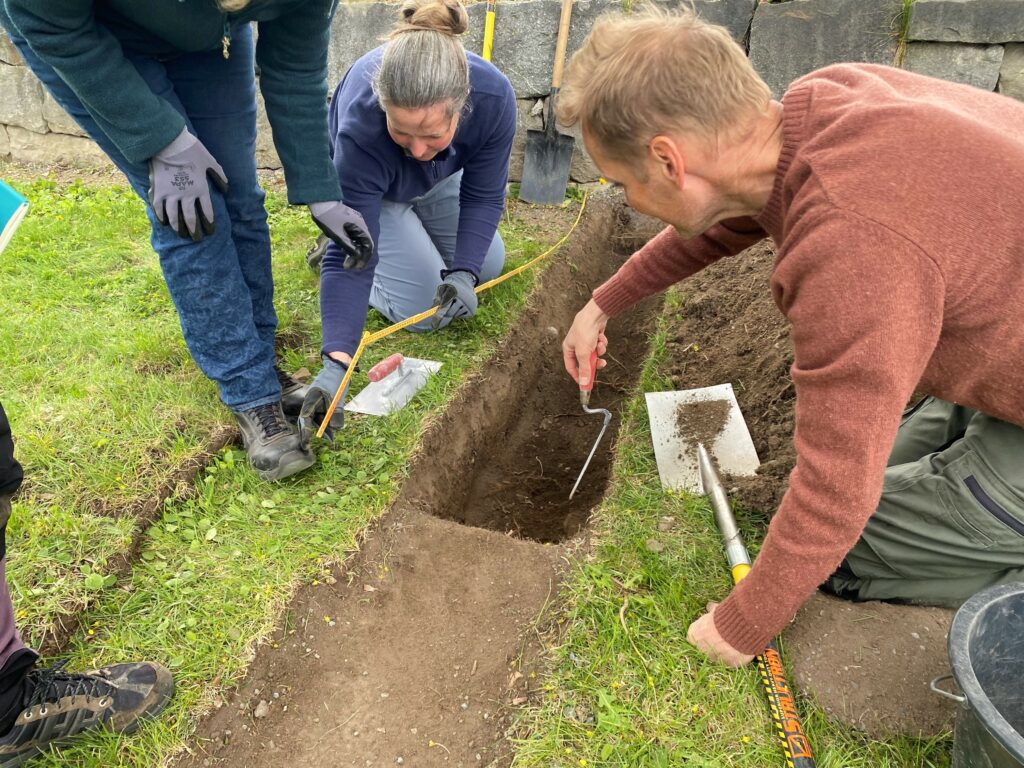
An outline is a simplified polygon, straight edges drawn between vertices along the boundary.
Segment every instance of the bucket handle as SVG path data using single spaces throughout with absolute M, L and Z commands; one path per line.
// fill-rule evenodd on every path
M 968 700 L 966 696 L 956 694 L 939 687 L 940 683 L 953 679 L 953 674 L 946 674 L 934 678 L 930 683 L 930 689 L 934 692 L 961 704 L 967 704 Z

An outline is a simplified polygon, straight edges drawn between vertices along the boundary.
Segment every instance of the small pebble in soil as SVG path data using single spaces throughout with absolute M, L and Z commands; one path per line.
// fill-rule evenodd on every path
M 259 719 L 267 717 L 270 711 L 270 704 L 264 700 L 260 700 L 254 711 L 254 718 Z

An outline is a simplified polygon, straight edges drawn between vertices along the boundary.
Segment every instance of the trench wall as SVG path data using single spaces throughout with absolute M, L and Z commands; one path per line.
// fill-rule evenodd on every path
M 775 0 L 693 0 L 693 7 L 708 20 L 726 26 L 747 51 L 756 68 L 778 96 L 797 77 L 828 64 L 853 61 L 887 64 L 1024 99 L 1024 0 Z M 23 64 L 19 55 L 4 33 L 0 35 L 0 158 L 32 163 L 99 167 L 108 162 L 102 153 L 61 110 Z M 519 180 L 526 130 L 543 128 L 560 7 L 560 0 L 498 0 L 493 61 L 510 79 L 518 96 L 519 124 L 511 164 L 512 180 Z M 333 23 L 328 85 L 332 88 L 354 60 L 377 45 L 392 25 L 398 8 L 395 3 L 362 2 L 340 4 Z M 598 16 L 606 12 L 628 13 L 634 0 L 575 0 L 568 53 L 578 48 Z M 259 167 L 273 169 L 280 167 L 261 104 L 258 155 Z M 469 6 L 471 27 L 464 39 L 468 50 L 481 51 L 485 5 L 481 2 Z M 571 178 L 579 182 L 596 181 L 598 173 L 577 140 Z M 657 4 L 669 8 L 689 4 L 689 0 L 656 0 Z

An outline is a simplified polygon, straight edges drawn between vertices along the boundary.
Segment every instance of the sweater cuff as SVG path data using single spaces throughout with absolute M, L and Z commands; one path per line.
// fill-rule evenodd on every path
M 742 615 L 732 594 L 715 608 L 713 619 L 714 625 L 722 639 L 735 649 L 743 653 L 758 655 L 762 653 L 774 636 L 774 631 L 765 632 L 762 628 L 757 627 Z
M 613 317 L 632 306 L 643 297 L 633 290 L 617 273 L 595 290 L 592 295 L 595 302 L 606 315 Z

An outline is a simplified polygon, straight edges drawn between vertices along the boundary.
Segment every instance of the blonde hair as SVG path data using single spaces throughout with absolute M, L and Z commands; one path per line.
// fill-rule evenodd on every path
M 465 50 L 458 36 L 467 30 L 469 21 L 467 12 L 458 0 L 408 0 L 401 9 L 399 22 L 388 36 L 389 40 L 382 57 L 380 66 L 373 79 L 373 88 L 383 109 L 393 106 L 404 108 L 421 108 L 444 102 L 450 117 L 461 110 L 469 97 L 469 72 Z
M 662 132 L 679 131 L 709 141 L 743 127 L 762 113 L 772 97 L 769 88 L 754 70 L 744 52 L 723 27 L 705 22 L 691 12 L 668 13 L 652 7 L 629 18 L 615 12 L 599 18 L 582 46 L 572 57 L 557 104 L 558 121 L 569 127 L 580 121 L 585 131 L 604 150 L 631 164 L 638 164 L 650 139 Z

